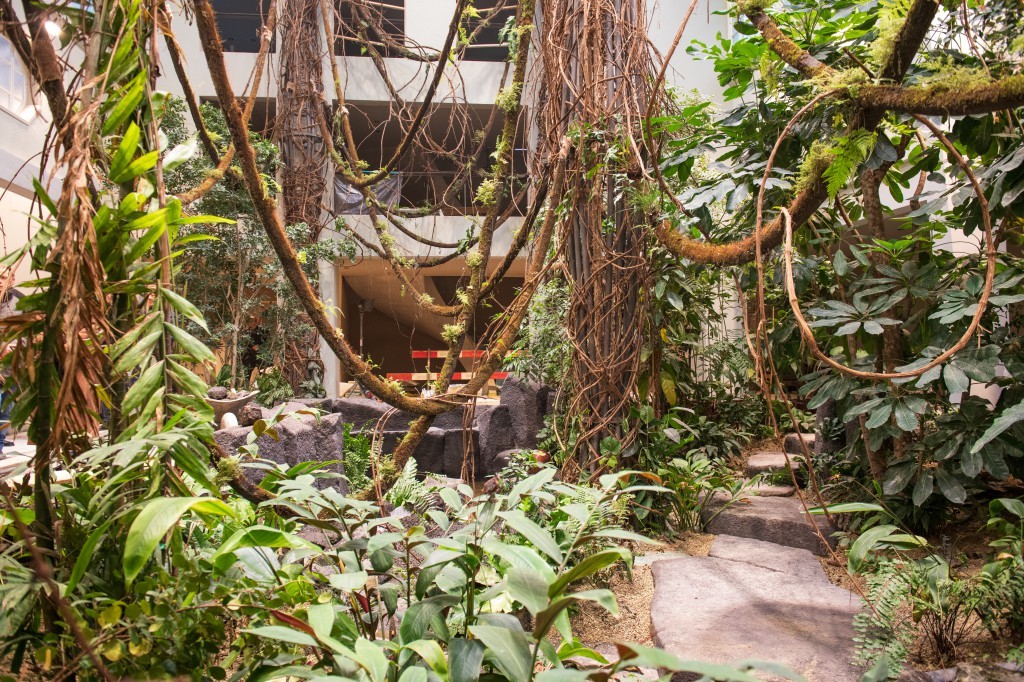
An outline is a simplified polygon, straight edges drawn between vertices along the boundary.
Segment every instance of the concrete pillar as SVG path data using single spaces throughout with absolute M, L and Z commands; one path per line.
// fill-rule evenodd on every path
M 337 268 L 333 262 L 321 262 L 319 266 L 319 273 L 320 297 L 325 306 L 327 314 L 332 326 L 339 327 L 339 313 L 337 306 L 341 304 L 337 299 Z M 328 398 L 338 398 L 339 384 L 341 377 L 339 360 L 327 344 L 323 336 L 319 337 L 320 354 L 324 367 L 323 384 Z

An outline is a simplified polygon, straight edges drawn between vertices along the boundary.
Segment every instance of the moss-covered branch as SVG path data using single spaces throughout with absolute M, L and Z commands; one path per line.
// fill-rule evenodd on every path
M 986 80 L 972 84 L 967 87 L 950 87 L 949 83 L 940 81 L 930 85 L 917 87 L 904 87 L 893 85 L 862 85 L 853 89 L 850 99 L 862 106 L 896 112 L 927 115 L 947 115 L 954 116 L 982 114 L 1024 106 L 1024 73 L 996 80 Z
M 761 6 L 753 3 L 748 3 L 740 5 L 748 19 L 761 34 L 772 50 L 786 63 L 808 78 L 812 78 L 831 71 L 831 67 L 821 62 L 783 33 L 776 23 L 766 14 Z

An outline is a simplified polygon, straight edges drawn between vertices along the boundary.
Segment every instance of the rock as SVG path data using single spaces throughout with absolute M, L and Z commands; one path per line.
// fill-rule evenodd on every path
M 478 411 L 475 426 L 479 434 L 479 469 L 476 473 L 477 478 L 484 478 L 498 472 L 501 468 L 495 464 L 498 454 L 516 446 L 514 433 L 515 425 L 508 407 L 503 405 L 496 405 L 483 412 Z
M 792 497 L 796 492 L 796 488 L 791 485 L 774 485 L 763 484 L 747 489 L 749 494 L 761 497 Z
M 228 412 L 223 415 L 220 422 L 219 427 L 222 429 L 235 427 L 239 425 L 238 419 L 234 413 Z
M 941 670 L 929 671 L 903 670 L 898 678 L 898 682 L 954 682 L 957 678 L 957 668 L 950 668 Z
M 392 409 L 390 405 L 376 400 L 360 397 L 330 400 L 328 402 L 331 412 L 339 414 L 342 422 L 353 424 L 357 431 L 362 428 L 369 430 L 375 428 L 379 420 Z M 385 430 L 396 430 L 407 429 L 412 416 L 401 412 L 395 412 L 385 421 Z
M 786 453 L 803 456 L 804 450 L 800 443 L 801 439 L 805 442 L 809 451 L 813 453 L 815 448 L 815 434 L 803 434 L 789 433 L 784 440 L 784 450 Z
M 253 403 L 249 403 L 240 409 L 238 415 L 238 421 L 241 426 L 247 426 L 251 427 L 258 420 L 263 418 L 264 409 Z
M 806 549 L 783 546 L 777 544 L 756 539 L 726 535 L 716 535 L 707 556 L 741 562 L 784 573 L 810 581 L 829 581 L 817 557 Z
M 828 438 L 829 433 L 833 433 L 833 428 L 837 421 L 837 415 L 836 404 L 834 400 L 828 400 L 815 410 L 815 435 L 811 452 L 816 455 L 832 454 L 839 451 L 843 446 L 843 436 Z
M 508 410 L 513 428 L 513 445 L 526 448 L 534 448 L 537 443 L 536 435 L 544 426 L 544 418 L 548 411 L 548 398 L 553 393 L 551 389 L 538 383 L 511 376 L 502 383 L 500 404 Z
M 229 393 L 227 388 L 222 386 L 215 386 L 209 388 L 207 394 L 209 398 L 217 400 L 222 400 L 227 399 Z
M 718 513 L 727 498 L 717 495 L 701 514 L 707 523 L 706 532 L 717 535 L 722 534 L 762 540 L 785 546 L 806 549 L 819 556 L 827 553 L 828 545 L 822 542 L 811 523 L 818 529 L 827 543 L 832 543 L 831 535 L 834 531 L 824 516 L 805 515 L 797 497 L 771 497 L 745 496 Z
M 656 562 L 652 565 L 655 587 L 651 617 L 654 644 L 684 659 L 727 664 L 750 659 L 776 662 L 786 665 L 812 682 L 856 682 L 860 674 L 851 664 L 854 632 L 852 620 L 859 607 L 859 599 L 851 593 L 824 581 L 808 581 L 806 577 L 751 564 L 714 557 L 684 557 Z M 677 675 L 672 680 L 698 679 L 699 675 Z
M 487 478 L 488 473 L 484 472 L 480 464 L 480 432 L 476 428 L 465 432 L 458 430 L 445 431 L 443 457 L 444 467 L 437 473 L 442 473 L 446 476 L 454 478 L 461 478 L 462 466 L 467 445 L 471 448 L 475 459 L 474 461 L 475 469 L 474 474 L 477 479 Z
M 492 465 L 495 470 L 495 475 L 500 474 L 500 472 L 508 466 L 513 455 L 522 452 L 523 448 L 513 448 L 498 453 L 495 457 Z
M 758 474 L 764 474 L 784 471 L 788 471 L 790 464 L 800 468 L 802 461 L 795 456 L 790 456 L 787 460 L 787 455 L 782 452 L 760 451 L 751 454 L 744 469 L 745 476 L 752 477 Z
M 446 434 L 444 430 L 430 427 L 424 435 L 413 454 L 413 458 L 416 460 L 417 470 L 420 474 L 437 473 L 443 473 Z M 406 430 L 387 430 L 382 433 L 382 453 L 387 454 L 392 454 L 399 443 L 406 434 Z M 372 438 L 372 432 L 367 435 Z M 368 430 L 372 429 L 372 425 Z
M 289 404 L 300 404 L 310 408 L 316 409 L 325 412 L 334 412 L 330 408 L 330 399 L 324 398 L 293 398 L 289 400 Z
M 265 434 L 259 437 L 255 442 L 258 447 L 258 456 L 262 459 L 289 466 L 308 461 L 324 461 L 339 460 L 325 469 L 339 474 L 344 473 L 342 462 L 343 456 L 343 432 L 337 416 L 329 414 L 318 421 L 314 416 L 302 415 L 282 420 L 275 428 L 278 436 L 277 441 Z M 247 440 L 252 428 L 239 426 L 215 432 L 214 437 L 227 453 L 234 454 Z M 331 486 L 345 488 L 343 479 L 321 479 L 316 482 L 318 487 Z M 249 476 L 255 481 L 262 480 L 263 472 L 255 469 L 247 469 Z

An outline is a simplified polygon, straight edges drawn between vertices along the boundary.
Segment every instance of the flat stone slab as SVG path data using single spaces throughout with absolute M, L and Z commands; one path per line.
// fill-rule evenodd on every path
M 823 543 L 809 522 L 813 522 L 827 542 L 832 543 L 831 535 L 834 531 L 824 516 L 805 515 L 800 500 L 795 497 L 762 497 L 754 495 L 744 496 L 710 519 L 726 501 L 726 497 L 716 496 L 705 509 L 702 516 L 707 524 L 706 532 L 717 535 L 721 534 L 761 540 L 785 546 L 806 549 L 819 556 L 827 553 L 828 546 Z
M 805 580 L 830 583 L 817 557 L 808 550 L 780 545 L 755 539 L 724 535 L 716 535 L 707 556 L 749 564 L 788 574 Z
M 763 497 L 792 497 L 796 492 L 796 488 L 791 485 L 777 485 L 761 484 L 748 489 L 748 494 Z
M 804 576 L 722 558 L 709 556 L 682 558 L 657 562 L 652 566 L 655 588 L 651 618 L 654 643 L 683 658 L 728 664 L 751 659 L 781 663 L 802 675 L 810 682 L 856 682 L 860 675 L 852 664 L 854 631 L 851 619 L 860 607 L 856 595 L 825 581 L 809 580 Z
M 752 477 L 758 474 L 765 473 L 771 473 L 779 471 L 787 471 L 789 467 L 786 454 L 782 452 L 763 451 L 759 451 L 751 454 L 745 466 L 744 473 L 747 477 Z M 801 466 L 801 461 L 790 456 L 789 462 L 798 467 Z
M 808 451 L 813 453 L 815 448 L 816 437 L 814 433 L 806 433 L 802 434 L 790 433 L 784 438 L 784 449 L 786 453 L 803 455 L 804 451 L 800 443 L 801 437 L 806 444 Z

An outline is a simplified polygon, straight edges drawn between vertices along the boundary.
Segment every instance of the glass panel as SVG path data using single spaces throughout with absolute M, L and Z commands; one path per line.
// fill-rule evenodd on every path
M 343 0 L 337 4 L 335 54 L 339 56 L 360 56 L 366 54 L 365 45 L 360 37 L 359 23 L 362 19 L 357 19 L 351 0 Z M 380 23 L 384 33 L 394 41 L 403 44 L 405 36 L 404 24 L 405 20 L 405 7 L 404 0 L 366 0 L 364 7 L 371 16 L 380 18 Z M 384 43 L 375 27 L 366 31 L 367 37 L 385 57 L 394 56 L 395 50 Z
M 226 52 L 258 53 L 260 46 L 260 35 L 266 15 L 269 11 L 270 0 L 213 0 L 212 4 L 216 14 L 217 24 Z M 271 50 L 275 49 L 272 42 Z
M 482 19 L 490 18 L 489 22 L 475 36 L 472 44 L 467 47 L 465 53 L 465 59 L 477 61 L 505 61 L 508 57 L 508 49 L 506 45 L 501 44 L 500 34 L 509 18 L 514 17 L 516 12 L 516 0 L 507 0 L 495 14 L 494 10 L 499 4 L 498 0 L 477 0 L 474 4 L 477 10 L 482 16 L 478 18 L 469 18 L 467 22 L 467 33 L 472 34 L 480 24 Z

